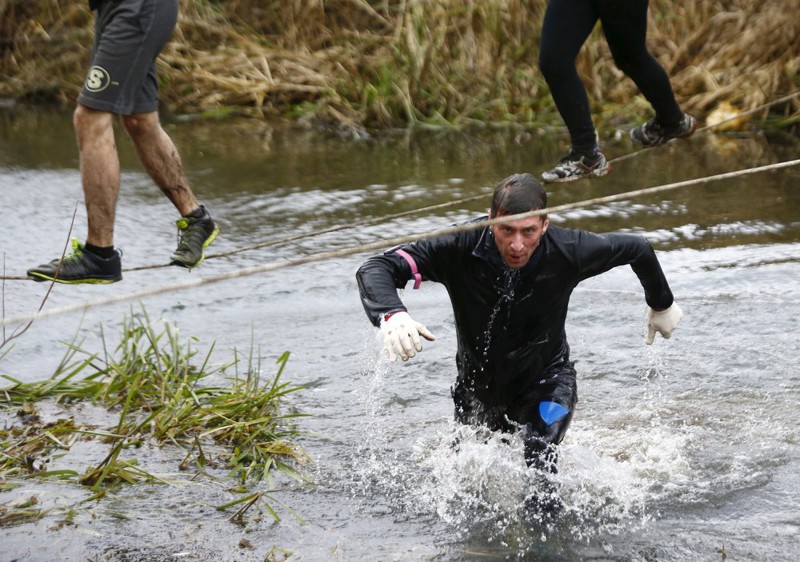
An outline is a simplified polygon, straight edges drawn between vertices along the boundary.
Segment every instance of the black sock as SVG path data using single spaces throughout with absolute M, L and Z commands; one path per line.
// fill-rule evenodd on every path
M 201 218 L 205 215 L 206 211 L 204 207 L 201 204 L 199 207 L 187 215 L 185 216 L 188 218 Z
M 87 242 L 85 245 L 85 249 L 98 256 L 104 259 L 109 259 L 115 255 L 115 251 L 113 246 L 101 247 L 93 245 Z
M 593 145 L 595 146 L 578 149 L 572 149 L 577 155 L 585 157 L 589 160 L 593 160 L 596 159 L 600 152 L 600 149 L 598 145 Z

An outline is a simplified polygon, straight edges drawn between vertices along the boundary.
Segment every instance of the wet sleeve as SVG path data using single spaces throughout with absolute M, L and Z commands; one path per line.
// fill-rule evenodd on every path
M 616 233 L 596 234 L 578 230 L 575 252 L 576 262 L 581 280 L 603 273 L 615 267 L 626 265 L 630 265 L 643 287 L 647 304 L 652 308 L 662 310 L 670 307 L 673 302 L 673 295 L 659 261 L 650 243 L 641 235 Z
M 411 276 L 411 270 L 409 265 L 403 258 L 392 252 L 388 252 L 381 255 L 371 257 L 358 269 L 356 276 L 361 302 L 370 321 L 376 327 L 380 325 L 381 318 L 387 313 L 406 309 L 398 294 L 397 289 L 404 287 Z
M 447 276 L 459 270 L 461 262 L 459 246 L 461 242 L 458 236 L 443 236 L 428 240 L 423 240 L 391 249 L 382 254 L 369 258 L 357 271 L 356 278 L 359 288 L 361 302 L 372 325 L 379 326 L 381 318 L 390 312 L 407 310 L 399 296 L 397 290 L 405 287 L 409 281 L 426 280 L 446 283 Z

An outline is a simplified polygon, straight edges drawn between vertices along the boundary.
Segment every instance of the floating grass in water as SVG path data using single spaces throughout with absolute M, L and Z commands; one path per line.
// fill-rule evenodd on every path
M 0 504 L 0 527 L 15 525 L 30 522 L 42 518 L 45 514 L 44 510 L 36 508 L 38 501 L 36 497 L 32 497 L 18 502 L 12 502 L 8 504 Z
M 233 360 L 219 367 L 211 367 L 211 350 L 194 366 L 199 353 L 193 346 L 194 338 L 181 343 L 178 329 L 168 324 L 160 331 L 156 330 L 146 312 L 140 314 L 124 321 L 121 340 L 114 353 L 109 353 L 103 336 L 103 353 L 89 353 L 72 340 L 55 374 L 48 380 L 25 383 L 3 374 L 12 384 L 0 390 L 0 406 L 17 409 L 17 423 L 0 431 L 0 479 L 42 477 L 73 479 L 97 492 L 104 486 L 127 483 L 164 481 L 139 466 L 135 458 L 122 459 L 126 450 L 148 438 L 159 444 L 171 444 L 188 451 L 178 467 L 185 471 L 192 463 L 201 472 L 210 463 L 226 466 L 241 485 L 255 484 L 264 479 L 272 486 L 275 471 L 303 482 L 298 467 L 308 460 L 306 454 L 290 441 L 299 434 L 292 420 L 301 414 L 283 412 L 281 406 L 286 396 L 303 388 L 280 381 L 289 356 L 288 352 L 279 357 L 277 374 L 262 383 L 261 359 L 254 357 L 252 347 L 243 373 L 238 372 L 243 359 L 235 350 Z M 89 401 L 119 413 L 115 427 L 99 428 L 79 424 L 72 418 L 43 423 L 35 406 L 36 402 L 46 399 L 68 404 L 77 401 Z M 66 454 L 77 440 L 98 438 L 111 444 L 111 449 L 100 463 L 81 472 L 74 470 L 46 471 L 47 459 L 54 454 Z M 205 384 L 213 379 L 218 385 Z

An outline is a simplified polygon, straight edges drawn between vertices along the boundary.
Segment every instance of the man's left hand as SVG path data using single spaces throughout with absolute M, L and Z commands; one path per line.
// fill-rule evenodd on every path
M 682 311 L 678 305 L 674 303 L 667 309 L 660 311 L 650 308 L 647 314 L 647 332 L 646 345 L 652 345 L 656 332 L 660 333 L 664 339 L 669 339 L 676 328 L 683 315 Z

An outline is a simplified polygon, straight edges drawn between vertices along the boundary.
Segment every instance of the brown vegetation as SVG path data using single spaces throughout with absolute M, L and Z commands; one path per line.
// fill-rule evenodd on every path
M 460 126 L 517 123 L 528 126 L 560 122 L 536 63 L 544 0 L 254 0 L 182 0 L 180 26 L 159 60 L 163 102 L 173 113 L 223 115 L 234 113 L 295 117 L 332 127 L 402 127 L 420 125 Z M 703 117 L 723 100 L 744 111 L 800 90 L 800 0 L 651 0 L 648 44 L 670 75 L 678 98 L 686 110 Z M 92 17 L 84 0 L 0 0 L 0 96 L 24 101 L 43 100 L 71 106 L 82 80 L 92 38 Z M 648 116 L 649 108 L 632 83 L 615 67 L 599 27 L 583 49 L 577 61 L 599 116 L 609 113 L 630 120 Z M 800 95 L 770 110 L 782 127 L 800 121 Z

